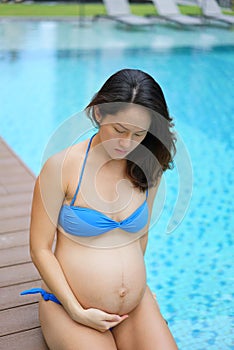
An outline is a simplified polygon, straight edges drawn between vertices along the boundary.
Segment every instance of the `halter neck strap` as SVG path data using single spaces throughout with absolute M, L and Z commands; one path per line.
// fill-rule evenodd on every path
M 75 202 L 77 195 L 79 191 L 80 187 L 84 172 L 85 167 L 87 160 L 88 155 L 92 141 L 94 137 L 97 134 L 94 134 L 90 139 L 87 147 L 85 156 L 81 171 L 79 180 L 76 191 L 74 195 L 70 204 L 71 207 Z

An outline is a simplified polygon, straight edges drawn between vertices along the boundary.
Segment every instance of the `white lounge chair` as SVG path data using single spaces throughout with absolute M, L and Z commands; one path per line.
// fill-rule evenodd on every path
M 127 25 L 136 26 L 146 26 L 153 25 L 157 22 L 149 18 L 145 18 L 145 17 L 132 14 L 131 11 L 129 4 L 127 0 L 103 0 L 107 13 L 107 16 L 101 15 L 95 16 L 98 17 L 106 17 L 108 18 Z
M 156 8 L 158 13 L 159 17 L 164 19 L 167 21 L 177 24 L 186 26 L 203 25 L 204 21 L 200 18 L 186 15 L 183 15 L 179 10 L 179 9 L 174 0 L 152 0 L 152 1 Z
M 200 0 L 199 2 L 201 7 L 203 16 L 206 18 L 211 19 L 225 23 L 232 25 L 234 24 L 234 16 L 230 15 L 223 14 L 221 9 L 217 2 L 214 0 Z

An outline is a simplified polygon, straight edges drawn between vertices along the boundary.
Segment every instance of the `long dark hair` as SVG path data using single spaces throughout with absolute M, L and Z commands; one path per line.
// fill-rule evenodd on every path
M 173 126 L 172 119 L 169 115 L 168 109 L 162 89 L 156 81 L 148 74 L 140 70 L 134 69 L 123 69 L 110 76 L 109 78 L 95 95 L 86 108 L 87 115 L 96 126 L 100 126 L 95 117 L 94 106 L 98 105 L 99 111 L 103 118 L 108 114 L 114 114 L 127 107 L 129 103 L 141 105 L 147 109 L 151 116 L 151 124 L 146 136 L 139 146 L 136 147 L 127 157 L 127 165 L 126 174 L 134 185 L 143 191 L 155 185 L 159 176 L 161 176 L 163 171 L 173 168 L 173 157 L 175 153 L 175 134 L 169 129 Z

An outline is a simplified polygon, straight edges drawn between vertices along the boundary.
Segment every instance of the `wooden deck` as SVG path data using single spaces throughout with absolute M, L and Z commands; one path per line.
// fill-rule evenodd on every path
M 19 293 L 25 289 L 40 286 L 40 276 L 30 260 L 29 249 L 29 233 L 30 211 L 35 176 L 6 144 L 2 138 L 0 138 L 0 350 L 44 350 L 48 349 L 43 339 L 39 325 L 37 308 L 38 296 L 20 296 Z

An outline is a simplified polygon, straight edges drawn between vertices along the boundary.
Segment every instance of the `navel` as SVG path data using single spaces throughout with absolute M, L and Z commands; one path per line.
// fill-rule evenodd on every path
M 126 296 L 127 292 L 127 289 L 123 287 L 119 289 L 119 293 L 120 297 L 122 297 Z

